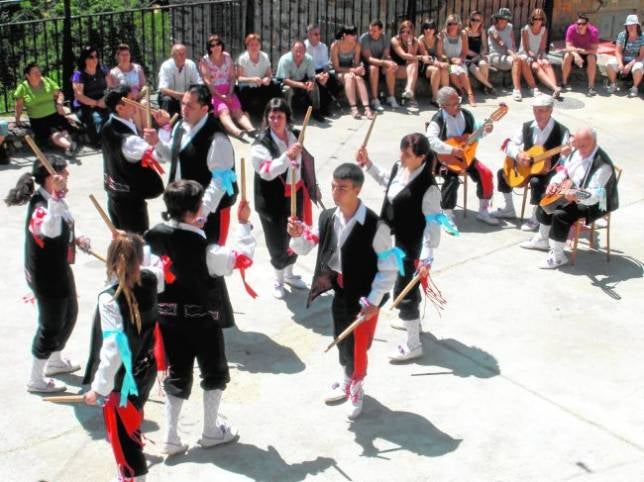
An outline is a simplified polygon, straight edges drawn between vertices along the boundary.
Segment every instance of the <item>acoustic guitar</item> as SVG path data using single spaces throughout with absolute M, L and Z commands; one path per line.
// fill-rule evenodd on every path
M 475 157 L 478 144 L 478 139 L 484 131 L 485 127 L 493 122 L 500 120 L 509 110 L 508 106 L 504 103 L 500 103 L 498 108 L 486 119 L 484 120 L 483 124 L 472 133 L 446 139 L 444 142 L 453 147 L 462 149 L 464 154 L 464 158 L 460 158 L 450 154 L 438 154 L 437 159 L 450 170 L 460 175 L 469 168 Z
M 553 194 L 545 195 L 542 199 L 539 204 L 547 214 L 552 214 L 557 209 L 568 205 L 571 201 L 567 200 L 565 196 L 569 194 L 574 194 L 579 199 L 586 199 L 592 196 L 590 192 L 580 189 L 573 188 L 573 184 L 571 179 L 566 179 L 558 186 L 556 191 Z
M 504 161 L 503 171 L 503 175 L 508 185 L 513 188 L 525 186 L 529 180 L 531 176 L 542 175 L 551 170 L 551 157 L 558 154 L 567 146 L 563 145 L 547 150 L 542 145 L 534 145 L 523 153 L 530 157 L 530 165 L 522 165 L 517 161 L 507 156 Z

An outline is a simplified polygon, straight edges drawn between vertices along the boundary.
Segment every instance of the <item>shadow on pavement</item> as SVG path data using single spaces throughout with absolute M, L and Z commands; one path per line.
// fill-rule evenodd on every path
M 499 231 L 507 228 L 503 222 L 495 226 L 489 225 L 476 219 L 476 216 L 478 211 L 469 209 L 467 211 L 467 216 L 464 216 L 464 212 L 459 205 L 454 211 L 454 221 L 460 233 L 489 233 Z M 468 206 L 470 202 L 474 203 L 478 203 L 478 199 L 475 198 L 470 201 L 468 198 Z
M 400 411 L 394 411 L 383 405 L 372 397 L 365 396 L 363 412 L 359 418 L 350 425 L 349 430 L 354 433 L 356 442 L 362 447 L 364 456 L 389 459 L 381 454 L 399 450 L 405 450 L 426 457 L 435 457 L 444 455 L 457 449 L 462 440 L 453 438 L 436 427 L 427 419 L 415 413 Z M 400 447 L 379 451 L 374 444 L 375 439 L 383 439 Z
M 224 331 L 226 342 L 226 354 L 229 363 L 236 363 L 239 370 L 254 373 L 273 373 L 294 374 L 304 370 L 305 365 L 292 348 L 279 344 L 263 333 L 250 331 L 242 331 L 235 327 Z
M 287 294 L 285 299 L 288 310 L 292 313 L 292 320 L 304 327 L 322 335 L 332 335 L 332 322 L 331 305 L 333 298 L 333 290 L 316 298 L 308 309 L 306 307 L 306 302 L 309 292 L 308 290 L 300 290 L 295 293 Z
M 170 458 L 166 460 L 165 464 L 171 466 L 187 462 L 198 463 L 211 463 L 223 470 L 245 476 L 255 481 L 269 481 L 292 482 L 304 480 L 309 476 L 325 471 L 336 464 L 334 459 L 320 456 L 313 460 L 290 464 L 286 462 L 273 446 L 263 449 L 253 445 L 241 443 L 235 443 L 210 449 L 192 448 L 184 455 Z

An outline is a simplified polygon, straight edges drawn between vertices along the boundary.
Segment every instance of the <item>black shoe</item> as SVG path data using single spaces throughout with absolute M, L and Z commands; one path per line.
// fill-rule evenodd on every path
M 327 121 L 323 114 L 319 111 L 315 111 L 312 113 L 312 117 L 318 122 L 322 123 L 326 123 Z
M 0 165 L 5 165 L 10 163 L 9 155 L 8 154 L 4 145 L 3 143 L 1 146 L 0 144 Z

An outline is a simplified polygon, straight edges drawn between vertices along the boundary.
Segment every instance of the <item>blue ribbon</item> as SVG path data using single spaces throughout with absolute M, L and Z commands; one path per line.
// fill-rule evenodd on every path
M 233 184 L 237 179 L 236 173 L 231 169 L 216 169 L 212 171 L 212 176 L 214 180 L 220 180 L 221 185 L 228 195 L 231 196 L 234 194 L 234 189 Z
M 405 273 L 403 261 L 406 256 L 403 250 L 398 247 L 393 247 L 393 248 L 383 251 L 377 254 L 379 259 L 383 259 L 390 256 L 394 256 L 397 266 L 400 275 L 404 277 Z
M 452 222 L 450 218 L 442 212 L 425 215 L 425 218 L 428 223 L 434 223 L 438 224 L 444 228 L 448 233 L 455 236 L 459 236 L 460 234 L 456 225 Z
M 132 355 L 129 346 L 127 337 L 123 330 L 111 330 L 107 331 L 103 331 L 103 339 L 107 338 L 110 336 L 114 336 L 119 354 L 125 369 L 125 375 L 122 382 L 120 401 L 119 405 L 123 407 L 127 405 L 128 397 L 130 394 L 138 396 L 138 390 L 134 379 L 132 365 Z

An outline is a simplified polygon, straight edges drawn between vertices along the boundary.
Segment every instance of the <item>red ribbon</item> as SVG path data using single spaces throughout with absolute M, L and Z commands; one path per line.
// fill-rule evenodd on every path
M 135 475 L 133 470 L 129 465 L 126 460 L 118 433 L 117 417 L 119 418 L 128 436 L 136 443 L 142 446 L 143 444 L 141 439 L 140 428 L 142 420 L 142 416 L 138 409 L 129 400 L 125 407 L 119 407 L 120 393 L 113 391 L 107 399 L 103 409 L 104 420 L 108 440 L 112 447 L 119 470 L 124 476 L 123 472 L 127 472 L 129 477 L 134 477 Z
M 150 147 L 145 151 L 143 156 L 141 162 L 142 167 L 150 168 L 156 171 L 159 175 L 163 175 L 165 172 L 164 170 L 157 160 L 153 157 L 154 148 Z
M 22 296 L 22 301 L 26 304 L 35 304 L 35 296 L 33 293 L 29 293 Z
M 264 159 L 264 160 L 260 162 L 259 169 L 259 173 L 263 172 L 268 174 L 270 172 L 270 168 L 272 161 L 271 159 Z
M 160 259 L 163 267 L 164 279 L 166 283 L 171 284 L 175 282 L 176 276 L 171 272 L 172 260 L 166 255 L 162 255 Z
M 296 183 L 295 188 L 296 192 L 301 188 L 303 192 L 303 222 L 307 225 L 311 226 L 313 223 L 312 208 L 312 204 L 308 190 L 304 184 L 302 180 L 301 180 Z M 284 183 L 285 191 L 285 197 L 291 197 L 291 183 Z
M 240 273 L 244 286 L 248 294 L 253 298 L 257 298 L 257 293 L 250 286 L 246 281 L 245 274 L 245 270 L 250 267 L 253 263 L 252 259 L 245 255 L 237 252 L 233 251 L 235 258 L 235 262 L 234 269 L 238 269 Z
M 42 237 L 38 234 L 44 221 L 44 217 L 46 216 L 47 212 L 45 208 L 40 206 L 35 209 L 29 222 L 29 226 L 28 228 L 33 237 L 35 242 L 40 248 L 44 248 L 44 241 Z
M 302 235 L 304 239 L 314 244 L 318 244 L 319 242 L 319 238 L 318 236 L 314 234 L 310 227 L 305 225 L 304 230 Z
M 506 138 L 503 142 L 500 148 L 501 151 L 505 151 L 506 148 L 508 143 L 510 142 L 510 138 Z
M 166 370 L 168 366 L 164 347 L 163 338 L 159 323 L 157 322 L 154 329 L 154 354 L 156 362 L 157 371 L 161 372 Z

